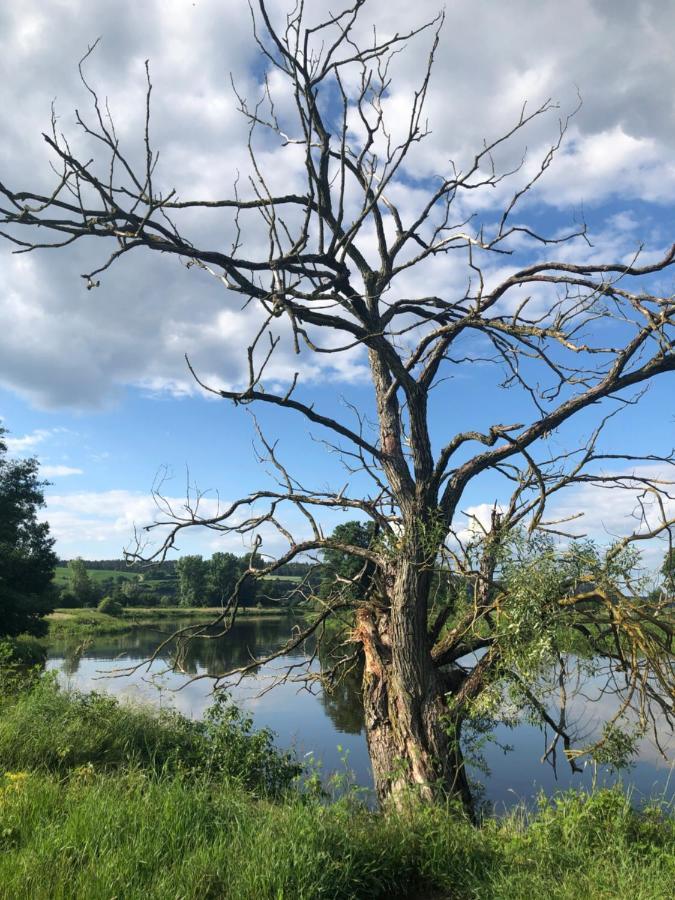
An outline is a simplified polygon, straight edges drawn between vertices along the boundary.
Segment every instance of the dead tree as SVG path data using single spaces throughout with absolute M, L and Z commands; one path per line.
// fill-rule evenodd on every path
M 609 745 L 629 707 L 637 711 L 640 726 L 670 718 L 673 703 L 672 608 L 664 601 L 644 601 L 631 579 L 633 541 L 669 533 L 669 479 L 624 472 L 641 458 L 601 450 L 602 425 L 652 379 L 675 370 L 675 301 L 649 292 L 649 277 L 674 265 L 675 244 L 657 262 L 593 262 L 584 225 L 550 237 L 527 223 L 525 200 L 550 165 L 565 135 L 567 120 L 558 120 L 554 142 L 528 179 L 521 166 L 505 171 L 496 163 L 500 151 L 543 117 L 558 116 L 551 101 L 521 115 L 508 132 L 482 146 L 468 165 L 424 182 L 425 197 L 413 212 L 399 210 L 396 187 L 410 177 L 409 158 L 428 132 L 423 113 L 443 16 L 408 33 L 363 41 L 356 31 L 363 0 L 309 27 L 300 1 L 281 27 L 273 24 L 261 0 L 253 18 L 254 37 L 268 69 L 284 80 L 293 100 L 294 115 L 281 119 L 268 83 L 256 104 L 234 92 L 241 113 L 250 123 L 250 178 L 227 199 L 182 200 L 174 190 L 162 190 L 150 134 L 150 76 L 148 72 L 144 162 L 136 169 L 118 139 L 111 117 L 80 67 L 93 112 L 76 116 L 80 127 L 102 152 L 95 160 L 79 159 L 55 124 L 45 136 L 60 173 L 50 194 L 0 185 L 4 234 L 18 253 L 98 239 L 113 250 L 82 277 L 90 290 L 127 253 L 141 249 L 176 257 L 222 281 L 225 303 L 242 297 L 263 318 L 247 353 L 248 381 L 238 390 L 202 386 L 239 406 L 274 405 L 307 422 L 341 457 L 351 476 L 343 490 L 319 491 L 302 485 L 261 433 L 261 451 L 278 472 L 279 489 L 261 489 L 205 517 L 196 502 L 176 511 L 158 494 L 161 524 L 170 531 L 153 558 L 164 557 L 184 529 L 195 525 L 248 535 L 261 554 L 259 528 L 273 526 L 288 543 L 288 551 L 243 577 L 266 577 L 291 560 L 333 549 L 361 561 L 359 573 L 314 605 L 307 627 L 291 635 L 278 657 L 336 621 L 352 641 L 346 659 L 364 659 L 363 704 L 376 788 L 383 801 L 413 789 L 426 799 L 447 791 L 472 805 L 459 739 L 465 721 L 509 691 L 551 730 L 550 756 L 560 742 L 572 766 L 584 748 L 566 717 L 567 650 L 582 640 L 620 702 L 607 729 L 591 746 Z M 297 374 L 281 393 L 270 388 L 265 375 L 281 340 L 291 342 L 297 354 L 337 354 L 360 347 L 367 361 L 378 422 L 372 425 L 357 409 L 341 420 L 305 401 Z M 632 533 L 602 553 L 572 540 L 554 541 L 567 527 L 546 519 L 548 500 L 581 483 L 640 492 L 644 516 Z M 486 430 L 453 431 L 452 396 L 439 384 L 479 358 L 492 385 L 523 392 L 531 408 L 526 421 L 494 424 Z M 386 114 L 391 61 L 407 42 L 428 40 L 428 50 L 403 128 L 390 129 Z M 510 485 L 510 499 L 468 537 L 459 531 L 466 488 L 489 471 Z M 437 294 L 401 290 L 402 275 L 444 258 L 466 264 L 465 290 Z M 258 151 L 271 143 L 303 156 L 305 187 L 300 193 L 275 193 Z M 326 507 L 375 523 L 369 547 L 348 544 L 324 535 L 320 513 Z M 183 214 L 197 210 L 207 216 L 230 214 L 234 237 L 231 247 L 204 246 L 191 238 Z M 598 409 L 597 427 L 588 440 L 554 453 L 548 437 L 588 408 Z M 511 177 L 516 185 L 497 216 L 492 208 L 484 223 L 462 213 L 467 198 L 507 186 Z M 432 446 L 428 406 L 433 388 L 446 400 L 443 442 Z M 290 504 L 302 512 L 308 531 L 293 536 L 284 524 L 283 512 Z M 554 671 L 561 705 L 556 714 L 540 679 L 543 671 Z M 225 632 L 237 618 L 237 589 L 219 618 Z M 352 472 L 371 479 L 371 492 L 351 494 Z M 496 281 L 491 267 L 494 259 L 510 262 L 510 273 Z M 223 677 L 243 676 L 266 660 L 254 660 Z M 672 457 L 643 457 L 668 472 Z M 313 678 L 293 664 L 285 677 Z M 569 245 L 580 247 L 579 263 L 569 262 Z

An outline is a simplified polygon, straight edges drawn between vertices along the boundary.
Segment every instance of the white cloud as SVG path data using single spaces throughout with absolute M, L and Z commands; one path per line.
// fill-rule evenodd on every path
M 83 491 L 66 494 L 47 492 L 47 506 L 40 514 L 42 519 L 49 522 L 51 535 L 56 538 L 56 550 L 62 559 L 79 555 L 85 558 L 120 558 L 125 549 L 137 550 L 136 535 L 145 541 L 143 555 L 148 556 L 151 548 L 157 548 L 167 532 L 167 527 L 161 526 L 149 533 L 142 532 L 144 527 L 158 521 L 170 521 L 169 506 L 177 516 L 185 515 L 186 497 L 167 496 L 158 505 L 151 494 L 123 489 L 113 489 L 102 491 Z M 175 547 L 170 556 L 198 553 L 208 556 L 217 551 L 229 551 L 242 554 L 251 548 L 252 534 L 217 534 L 205 528 L 193 527 L 180 532 Z M 256 531 L 262 537 L 264 553 L 272 557 L 288 549 L 286 541 L 273 526 L 266 524 Z M 200 516 L 215 516 L 227 506 L 228 501 L 211 496 L 200 498 L 198 510 Z M 303 535 L 307 529 L 307 521 L 296 511 L 291 513 L 289 527 L 299 526 Z M 251 511 L 242 508 L 241 512 L 230 521 L 235 522 L 243 521 Z
M 103 542 L 115 537 L 126 543 L 133 538 L 135 525 L 141 527 L 155 521 L 160 513 L 151 495 L 122 489 L 114 489 L 105 491 L 86 491 L 68 494 L 48 494 L 48 509 L 44 516 L 50 523 L 52 531 L 58 540 L 69 542 L 83 538 L 88 541 Z M 204 499 L 200 508 L 204 514 L 213 513 L 217 508 L 216 500 Z M 185 498 L 168 497 L 167 502 L 180 512 L 185 502 Z
M 5 442 L 8 450 L 11 454 L 22 454 L 28 452 L 32 452 L 35 447 L 43 443 L 55 433 L 52 429 L 37 429 L 30 433 L 20 437 L 12 437 L 8 435 L 3 438 Z
M 463 544 L 480 538 L 490 531 L 493 511 L 502 512 L 504 507 L 497 502 L 489 503 L 486 502 L 469 506 L 461 513 L 462 517 L 458 523 L 459 527 L 454 529 L 457 537 Z
M 49 478 L 54 477 L 64 477 L 83 474 L 83 470 L 79 468 L 62 465 L 40 465 L 40 474 L 45 477 Z
M 427 106 L 432 135 L 411 153 L 406 180 L 393 191 L 408 221 L 421 200 L 424 177 L 448 170 L 450 157 L 462 166 L 482 143 L 512 125 L 526 99 L 531 109 L 548 96 L 560 98 L 563 112 L 575 106 L 577 85 L 585 101 L 569 132 L 569 141 L 531 199 L 555 208 L 616 198 L 662 204 L 675 198 L 675 107 L 662 86 L 675 81 L 675 5 L 657 5 L 654 0 L 572 0 L 568 3 L 488 0 L 481 4 L 450 4 L 439 47 Z M 92 81 L 109 99 L 121 141 L 134 159 L 143 159 L 144 59 L 151 58 L 154 109 L 150 132 L 161 154 L 155 178 L 162 189 L 209 199 L 230 193 L 238 170 L 243 191 L 247 186 L 246 122 L 236 113 L 229 72 L 243 93 L 255 96 L 261 81 L 261 56 L 251 36 L 247 2 L 203 0 L 199 3 L 113 0 L 90 4 L 77 0 L 55 4 L 29 0 L 0 8 L 0 51 L 11 77 L 0 83 L 0 105 L 8 111 L 0 138 L 4 183 L 48 188 L 50 173 L 40 132 L 48 126 L 51 99 L 57 94 L 58 125 L 83 152 L 89 148 L 73 126 L 73 108 L 88 109 L 86 93 L 78 82 L 76 63 L 97 34 L 103 39 L 87 65 Z M 186 351 L 205 380 L 217 385 L 241 384 L 247 361 L 241 350 L 256 330 L 256 316 L 202 272 L 188 271 L 166 257 L 129 256 L 107 273 L 99 290 L 87 292 L 78 276 L 101 257 L 102 247 L 92 243 L 66 251 L 11 257 L 0 247 L 0 316 L 13 326 L 0 333 L 0 382 L 44 407 L 98 407 L 128 385 L 180 394 L 196 390 L 182 359 Z M 286 339 L 269 374 L 279 384 L 298 371 L 306 382 L 358 381 L 364 374 L 361 354 L 295 356 Z M 435 17 L 438 0 L 372 0 L 364 7 L 360 35 L 366 36 L 373 21 L 381 36 Z M 394 59 L 392 89 L 384 105 L 395 127 L 402 124 L 427 55 L 428 32 Z M 297 146 L 282 150 L 267 140 L 259 156 L 271 181 L 289 191 L 303 183 Z M 231 217 L 186 212 L 181 221 L 190 238 L 226 250 L 234 234 Z M 453 261 L 446 266 L 428 266 L 423 275 L 424 284 L 452 294 L 466 285 Z M 540 158 L 557 133 L 556 112 L 528 132 L 529 160 Z M 458 213 L 474 210 L 494 216 L 493 208 L 512 188 L 504 186 L 460 201 Z M 276 71 L 271 82 L 281 120 L 287 121 L 291 105 Z M 256 223 L 247 239 L 246 252 L 260 250 L 263 233 Z M 271 18 L 279 22 L 292 3 L 270 0 Z M 333 9 L 327 0 L 308 5 L 312 18 Z M 419 287 L 420 271 L 403 280 L 402 291 Z M 622 233 L 632 214 L 627 210 L 610 227 Z M 524 142 L 518 141 L 504 163 L 520 158 Z
M 672 493 L 675 486 L 675 469 L 655 464 L 637 464 L 633 467 L 621 469 L 608 469 L 601 474 L 606 477 L 617 477 L 621 486 L 608 482 L 575 484 L 550 497 L 542 520 L 553 528 L 575 537 L 592 539 L 601 547 L 607 547 L 616 541 L 635 535 L 645 534 L 660 527 L 664 520 L 675 520 L 675 499 L 669 499 L 667 493 Z M 455 534 L 463 544 L 479 538 L 489 530 L 493 508 L 502 513 L 506 505 L 502 502 L 494 501 L 466 506 L 455 521 Z M 634 546 L 641 552 L 643 564 L 647 570 L 659 569 L 668 545 L 668 537 L 665 531 L 656 537 L 634 541 Z M 648 479 L 663 490 L 660 504 L 654 492 L 645 491 L 645 485 L 640 479 Z M 564 544 L 568 538 L 560 538 Z
M 647 493 L 637 479 L 650 479 L 670 493 L 675 482 L 675 471 L 656 465 L 637 465 L 632 468 L 605 472 L 609 476 L 617 475 L 624 479 L 622 488 L 610 485 L 604 487 L 600 484 L 582 484 L 564 492 L 547 507 L 545 520 L 570 518 L 581 512 L 582 516 L 561 527 L 573 534 L 585 535 L 604 544 L 636 534 L 643 534 L 660 526 L 664 513 L 667 520 L 675 519 L 675 501 L 662 494 L 663 509 L 653 493 Z M 665 552 L 667 535 L 663 533 L 659 538 L 636 542 L 636 546 L 644 555 L 645 563 L 649 566 L 659 565 Z

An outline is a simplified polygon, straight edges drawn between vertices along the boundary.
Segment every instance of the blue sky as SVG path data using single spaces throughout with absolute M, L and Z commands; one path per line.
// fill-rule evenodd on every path
M 267 477 L 252 453 L 253 425 L 247 410 L 204 395 L 185 370 L 185 352 L 209 383 L 241 384 L 247 339 L 256 327 L 250 314 L 212 278 L 167 259 L 129 258 L 112 270 L 97 291 L 87 292 L 79 275 L 102 253 L 97 246 L 16 258 L 0 243 L 0 412 L 16 455 L 37 455 L 49 481 L 47 515 L 61 556 L 116 557 L 154 513 L 151 489 L 159 471 L 172 474 L 163 490 L 178 501 L 185 494 L 186 471 L 199 488 L 228 499 L 261 486 Z M 584 213 L 595 246 L 578 248 L 583 258 L 626 261 L 642 243 L 646 262 L 673 241 L 672 208 L 675 199 L 674 8 L 651 2 L 574 0 L 571 4 L 487 1 L 479 6 L 449 2 L 428 108 L 432 133 L 416 159 L 421 178 L 401 183 L 399 202 L 411 203 L 449 156 L 461 160 L 512 122 L 525 99 L 534 105 L 551 95 L 570 111 L 580 91 L 584 101 L 558 157 L 527 205 L 528 219 L 552 231 Z M 151 59 L 156 108 L 153 130 L 167 184 L 179 180 L 183 195 L 229 194 L 233 173 L 246 166 L 244 125 L 236 115 L 227 72 L 252 96 L 259 90 L 260 66 L 244 2 L 115 2 L 45 4 L 33 0 L 0 10 L 1 105 L 12 113 L 0 143 L 0 179 L 19 187 L 47 184 L 49 173 L 41 140 L 54 96 L 63 131 L 73 132 L 73 109 L 87 104 L 75 70 L 77 60 L 98 35 L 102 42 L 91 64 L 92 77 L 110 99 L 122 138 L 134 145 L 143 113 L 142 62 Z M 457 368 L 432 403 L 432 428 L 439 442 L 451 432 L 519 419 L 524 403 L 514 390 L 500 392 L 487 368 L 477 363 Z M 608 425 L 605 446 L 637 453 L 665 453 L 673 446 L 673 376 L 654 384 L 642 402 Z M 266 435 L 279 439 L 280 456 L 311 486 L 340 488 L 346 480 L 343 471 L 298 415 L 258 412 Z M 362 357 L 355 352 L 325 363 L 302 357 L 301 392 L 328 414 L 344 411 L 342 397 L 365 411 L 373 406 Z M 564 502 L 586 508 L 585 528 L 597 537 L 626 532 L 635 500 L 589 488 Z M 385 32 L 433 17 L 437 3 L 372 0 L 364 13 Z M 426 52 L 425 41 L 412 43 L 398 63 L 390 113 L 405 107 Z M 193 534 L 179 546 L 183 552 L 245 551 L 240 539 L 210 534 Z M 455 265 L 426 270 L 414 277 L 452 295 L 466 274 Z M 464 509 L 478 511 L 503 498 L 496 480 L 487 478 L 466 495 Z M 281 184 L 299 184 L 297 159 L 270 151 L 267 161 Z M 558 124 L 555 115 L 528 134 L 528 150 L 533 160 L 551 142 Z M 225 220 L 191 221 L 187 224 L 213 241 L 232 227 Z M 284 385 L 297 362 L 283 346 L 274 379 Z M 593 423 L 589 414 L 570 431 L 551 438 L 565 447 Z M 667 272 L 649 286 L 669 297 L 673 276 Z M 482 209 L 489 216 L 503 198 L 495 195 Z M 277 16 L 286 6 L 277 0 L 269 5 Z

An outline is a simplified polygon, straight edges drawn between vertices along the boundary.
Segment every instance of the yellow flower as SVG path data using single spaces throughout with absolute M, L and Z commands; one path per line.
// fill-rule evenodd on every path
M 88 762 L 87 764 L 84 764 L 75 768 L 73 772 L 74 776 L 82 780 L 87 781 L 91 780 L 95 774 L 95 769 L 92 763 Z
M 4 772 L 5 789 L 20 790 L 25 781 L 29 777 L 29 773 L 25 772 Z

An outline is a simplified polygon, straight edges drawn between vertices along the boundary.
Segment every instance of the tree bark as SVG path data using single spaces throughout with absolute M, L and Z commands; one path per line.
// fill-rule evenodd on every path
M 442 681 L 433 665 L 427 642 L 425 589 L 428 590 L 428 576 L 406 556 L 398 560 L 391 581 L 391 602 L 385 606 L 365 606 L 358 610 L 355 637 L 361 642 L 364 653 L 363 700 L 367 741 L 372 765 L 376 793 L 382 805 L 400 805 L 413 796 L 427 802 L 449 795 L 460 799 L 469 816 L 473 814 L 472 798 L 459 741 L 459 726 L 451 721 Z

